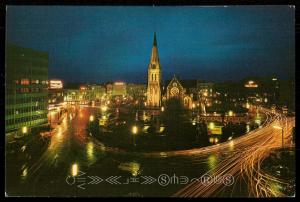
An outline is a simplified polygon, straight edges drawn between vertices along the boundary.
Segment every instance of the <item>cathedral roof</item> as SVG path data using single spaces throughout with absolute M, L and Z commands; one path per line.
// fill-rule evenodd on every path
M 166 80 L 165 83 L 166 88 L 171 82 L 175 78 L 182 86 L 183 87 L 188 89 L 189 88 L 196 88 L 197 86 L 197 80 L 181 80 L 179 79 L 174 75 L 172 79 L 170 80 Z

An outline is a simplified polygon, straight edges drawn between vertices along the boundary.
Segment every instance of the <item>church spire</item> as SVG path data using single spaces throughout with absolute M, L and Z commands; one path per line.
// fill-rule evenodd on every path
M 155 31 L 154 33 L 154 39 L 153 46 L 157 46 L 156 33 Z
M 157 42 L 156 36 L 156 32 L 154 32 L 153 44 L 152 48 L 151 57 L 150 63 L 148 69 L 148 76 L 147 95 L 147 106 L 150 107 L 160 107 L 161 105 L 161 73 L 162 75 L 159 60 Z
M 159 62 L 158 51 L 157 45 L 156 32 L 154 32 L 154 37 L 152 51 L 151 58 L 151 62 L 149 63 L 154 64 L 154 66 L 155 68 L 157 64 L 158 65 Z

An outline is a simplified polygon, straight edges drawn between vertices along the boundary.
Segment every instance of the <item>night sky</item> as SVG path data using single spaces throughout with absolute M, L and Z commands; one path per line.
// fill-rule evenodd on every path
M 80 7 L 70 6 L 8 6 L 7 11 L 7 23 L 6 36 L 7 41 L 26 47 L 49 52 L 49 78 L 58 78 L 68 82 L 101 82 L 122 80 L 128 82 L 146 82 L 148 66 L 150 59 L 154 30 L 157 34 L 158 49 L 162 68 L 163 80 L 169 79 L 175 74 L 182 79 L 199 79 L 211 81 L 237 80 L 249 76 L 277 76 L 284 79 L 294 75 L 295 67 L 295 48 L 294 7 L 284 6 L 262 6 L 196 7 L 92 7 L 84 6 Z

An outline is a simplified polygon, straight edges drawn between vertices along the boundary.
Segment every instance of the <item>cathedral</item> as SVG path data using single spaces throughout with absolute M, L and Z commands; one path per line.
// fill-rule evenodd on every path
M 156 33 L 154 33 L 154 38 L 151 56 L 150 63 L 148 67 L 148 74 L 147 97 L 147 106 L 151 108 L 156 108 L 161 106 L 167 100 L 173 98 L 179 99 L 183 106 L 188 109 L 192 109 L 193 105 L 193 94 L 189 94 L 186 89 L 178 79 L 174 75 L 173 79 L 169 82 L 167 86 L 163 86 L 162 79 L 162 72 L 159 60 L 157 42 L 156 37 Z

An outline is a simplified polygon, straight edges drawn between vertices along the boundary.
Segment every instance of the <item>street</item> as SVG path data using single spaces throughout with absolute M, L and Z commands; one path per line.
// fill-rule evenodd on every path
M 11 155 L 6 155 L 6 160 L 13 163 L 7 163 L 6 195 L 29 196 L 135 196 L 183 196 L 187 197 L 223 195 L 231 195 L 227 191 L 221 192 L 224 188 L 239 192 L 234 186 L 242 177 L 248 186 L 252 196 L 268 196 L 277 195 L 272 191 L 270 180 L 277 181 L 275 177 L 266 175 L 260 168 L 260 164 L 269 154 L 272 149 L 281 148 L 281 131 L 273 128 L 274 124 L 284 127 L 285 133 L 285 147 L 290 146 L 290 133 L 295 123 L 295 118 L 287 118 L 279 114 L 275 115 L 265 109 L 261 111 L 268 117 L 261 127 L 245 135 L 229 141 L 208 147 L 186 150 L 159 152 L 129 152 L 114 148 L 106 147 L 87 133 L 86 128 L 89 121 L 90 114 L 99 109 L 90 107 L 78 107 L 75 112 L 66 115 L 60 124 L 56 126 L 48 146 L 43 153 L 31 154 L 29 149 L 24 150 Z M 205 174 L 212 176 L 221 176 L 226 174 L 233 176 L 234 182 L 230 185 L 224 186 L 220 183 L 203 184 L 198 181 L 186 183 L 170 183 L 164 186 L 157 178 L 163 174 L 170 176 L 185 176 L 189 178 L 198 178 Z M 84 181 L 72 184 L 67 179 L 81 176 L 86 176 Z M 140 184 L 142 179 L 150 179 L 150 176 L 156 182 Z M 33 156 L 31 162 L 22 156 Z M 26 144 L 26 148 L 30 147 L 34 140 Z M 140 182 L 132 182 L 133 178 L 139 178 Z M 114 178 L 108 178 L 112 176 L 119 176 Z

